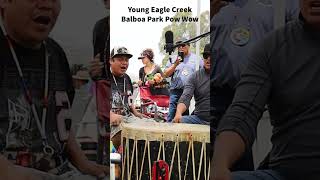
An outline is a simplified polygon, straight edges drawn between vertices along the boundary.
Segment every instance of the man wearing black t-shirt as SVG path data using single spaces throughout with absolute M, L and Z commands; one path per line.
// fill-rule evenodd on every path
M 129 60 L 132 56 L 125 47 L 115 47 L 111 52 L 111 57 L 110 61 L 112 77 L 111 83 L 112 93 L 111 110 L 110 115 L 115 120 L 111 121 L 111 130 L 111 135 L 113 143 L 117 148 L 120 144 L 120 128 L 118 125 L 122 122 L 124 117 L 128 117 L 132 115 L 132 114 L 137 117 L 141 118 L 144 116 L 136 110 L 133 103 L 129 101 L 131 95 L 132 97 L 133 89 L 132 83 L 130 77 L 125 73 L 129 65 Z
M 133 88 L 132 83 L 130 77 L 126 73 L 127 69 L 129 65 L 129 59 L 133 56 L 129 52 L 126 47 L 115 47 L 111 52 L 109 63 L 110 63 L 111 77 L 111 91 L 112 91 L 110 95 L 112 99 L 111 102 L 110 120 L 111 128 L 111 138 L 113 143 L 116 147 L 120 146 L 120 129 L 119 124 L 124 121 L 124 117 L 130 117 L 128 116 L 142 118 L 145 116 L 138 112 L 130 101 L 130 97 L 133 93 Z M 91 66 L 90 68 L 91 76 L 94 77 L 101 75 L 102 67 L 96 66 Z
M 15 1 L 0 1 L 0 8 L 1 15 L 0 22 L 1 26 L 0 35 L 0 146 L 0 179 L 20 180 L 57 179 L 57 180 L 83 178 L 82 174 L 76 177 L 54 176 L 64 174 L 67 170 L 68 160 L 80 171 L 91 176 L 86 176 L 87 180 L 93 176 L 102 177 L 108 171 L 105 167 L 89 162 L 81 151 L 75 140 L 73 132 L 70 130 L 71 120 L 68 114 L 74 94 L 69 66 L 64 52 L 59 45 L 47 36 L 55 24 L 60 11 L 60 1 L 31 1 L 17 0 Z

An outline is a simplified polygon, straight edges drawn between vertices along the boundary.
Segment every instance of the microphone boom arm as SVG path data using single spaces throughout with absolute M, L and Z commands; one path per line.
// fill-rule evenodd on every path
M 197 39 L 199 39 L 203 38 L 207 36 L 212 32 L 210 31 L 208 32 L 207 32 L 203 34 L 200 35 L 188 40 L 184 41 L 173 46 L 173 50 L 174 49 L 180 45 L 182 44 L 186 44 L 193 41 Z

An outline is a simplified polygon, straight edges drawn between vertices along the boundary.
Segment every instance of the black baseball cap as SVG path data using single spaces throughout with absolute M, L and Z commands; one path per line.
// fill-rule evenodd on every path
M 204 48 L 204 50 L 202 54 L 211 54 L 210 48 L 210 44 L 206 44 Z
M 111 52 L 111 58 L 115 58 L 114 57 L 122 55 L 122 56 L 126 56 L 130 59 L 133 55 L 129 53 L 128 49 L 124 47 L 114 47 Z

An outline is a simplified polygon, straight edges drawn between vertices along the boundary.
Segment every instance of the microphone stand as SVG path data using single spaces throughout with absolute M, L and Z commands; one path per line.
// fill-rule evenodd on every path
M 188 40 L 184 41 L 173 46 L 173 50 L 174 49 L 179 46 L 183 44 L 186 44 L 191 42 L 197 39 L 199 39 L 203 38 L 207 36 L 212 32 L 210 31 L 211 32 L 207 32 L 205 33 L 200 35 Z
M 189 43 L 194 41 L 195 40 L 203 38 L 207 36 L 212 32 L 210 31 L 205 33 L 204 33 L 200 35 L 185 41 L 183 41 L 177 44 L 172 46 L 169 50 L 167 50 L 165 51 L 169 53 L 169 60 L 172 65 L 172 60 L 171 55 L 175 48 L 179 47 L 180 45 Z M 166 44 L 165 48 L 166 50 L 166 46 L 167 46 Z

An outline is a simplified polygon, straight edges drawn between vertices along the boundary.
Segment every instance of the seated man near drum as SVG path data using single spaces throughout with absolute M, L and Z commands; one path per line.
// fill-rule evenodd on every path
M 204 68 L 201 68 L 190 76 L 186 84 L 185 85 L 183 93 L 179 100 L 175 116 L 173 121 L 176 123 L 204 124 L 209 126 L 211 117 L 210 116 L 210 64 L 211 66 L 210 59 L 210 44 L 206 44 L 204 50 L 203 54 L 204 64 Z M 187 110 L 190 105 L 190 101 L 194 95 L 195 101 L 195 108 L 194 115 L 182 116 L 183 113 Z
M 129 64 L 129 59 L 133 56 L 129 52 L 126 47 L 115 47 L 111 52 L 110 66 L 111 68 L 112 78 L 111 82 L 112 96 L 110 118 L 111 116 L 111 138 L 116 148 L 120 147 L 121 141 L 121 137 L 119 124 L 127 118 L 124 117 L 128 117 L 133 115 L 140 118 L 144 118 L 144 115 L 138 112 L 135 108 L 134 104 L 132 102 L 128 102 L 133 93 L 133 86 L 130 77 L 126 74 Z
M 110 63 L 110 68 L 112 76 L 111 79 L 111 90 L 112 88 L 111 101 L 110 121 L 111 129 L 111 139 L 115 147 L 117 148 L 121 145 L 121 140 L 120 129 L 119 124 L 127 119 L 126 117 L 132 116 L 132 113 L 136 117 L 140 118 L 145 117 L 136 110 L 134 105 L 129 102 L 130 97 L 133 93 L 133 86 L 130 77 L 126 74 L 129 64 L 129 59 L 133 56 L 129 52 L 126 47 L 115 47 L 111 52 L 111 56 L 109 61 Z M 97 75 L 101 74 L 103 66 L 92 66 L 90 70 L 91 75 Z

